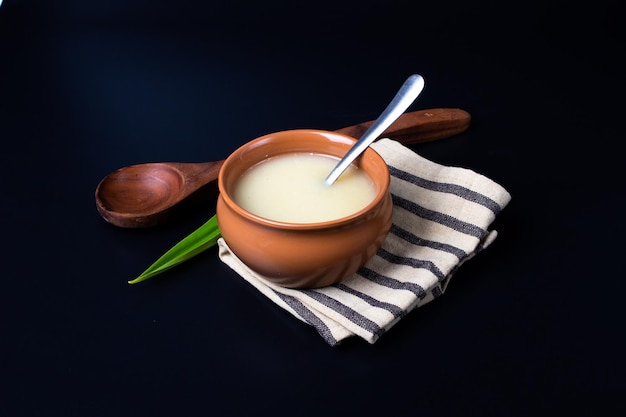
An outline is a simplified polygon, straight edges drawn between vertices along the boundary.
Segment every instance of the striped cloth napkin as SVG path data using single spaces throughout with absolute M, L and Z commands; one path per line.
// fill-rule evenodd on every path
M 318 289 L 288 289 L 273 284 L 246 266 L 231 252 L 223 239 L 218 242 L 220 259 L 271 300 L 297 318 L 313 326 L 327 343 L 334 346 L 349 337 L 357 335 L 370 343 L 375 342 L 407 313 L 429 302 L 443 294 L 453 273 L 465 262 L 493 242 L 497 235 L 496 230 L 489 230 L 489 226 L 512 197 L 503 187 L 489 179 L 468 169 L 443 166 L 423 158 L 399 143 L 388 139 L 381 139 L 370 146 L 383 157 L 389 167 L 391 178 L 390 190 L 394 204 L 393 218 L 391 231 L 380 249 L 370 261 L 356 273 L 338 284 Z

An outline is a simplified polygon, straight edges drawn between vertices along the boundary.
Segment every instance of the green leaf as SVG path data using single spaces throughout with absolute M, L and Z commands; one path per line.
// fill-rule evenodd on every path
M 129 284 L 133 284 L 138 283 L 168 270 L 208 249 L 216 244 L 221 235 L 217 222 L 215 215 L 201 226 L 178 243 L 159 258 L 147 269 L 135 279 L 128 281 Z

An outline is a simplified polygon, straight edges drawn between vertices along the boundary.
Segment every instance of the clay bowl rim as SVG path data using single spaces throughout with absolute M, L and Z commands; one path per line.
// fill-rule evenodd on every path
M 324 138 L 332 142 L 346 143 L 346 151 L 358 140 L 350 136 L 335 132 L 317 129 L 293 129 L 270 133 L 254 139 L 242 145 L 229 155 L 220 169 L 218 176 L 218 188 L 221 196 L 225 203 L 239 215 L 249 220 L 274 228 L 292 230 L 321 230 L 346 225 L 366 215 L 373 209 L 380 204 L 389 192 L 390 182 L 390 175 L 388 167 L 384 159 L 373 148 L 368 147 L 353 164 L 359 166 L 361 158 L 370 158 L 377 159 L 386 173 L 380 181 L 368 173 L 366 173 L 376 185 L 380 184 L 380 188 L 373 200 L 360 210 L 346 216 L 321 222 L 303 223 L 284 222 L 260 216 L 242 208 L 234 201 L 226 190 L 226 171 L 244 155 L 252 150 L 265 146 L 270 142 L 286 140 L 285 136 L 292 136 L 300 134 L 313 134 L 320 138 Z M 270 157 L 287 154 L 303 152 L 310 152 L 335 158 L 339 158 L 344 155 L 335 155 L 323 151 L 305 150 L 295 152 L 289 149 L 284 152 L 280 151 L 265 156 Z M 247 169 L 264 160 L 260 159 L 251 163 Z

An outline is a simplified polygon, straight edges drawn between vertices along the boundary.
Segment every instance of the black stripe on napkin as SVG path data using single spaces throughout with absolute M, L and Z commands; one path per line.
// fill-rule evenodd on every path
M 407 313 L 403 309 L 396 305 L 388 302 L 381 301 L 360 291 L 354 289 L 342 283 L 333 285 L 338 289 L 357 297 L 368 303 L 370 305 L 374 307 L 380 308 L 388 311 L 396 318 L 404 316 Z
M 441 224 L 459 232 L 482 239 L 486 232 L 485 230 L 475 225 L 463 221 L 452 216 L 425 208 L 409 200 L 403 198 L 396 195 L 392 194 L 392 198 L 394 205 L 402 208 L 414 214 L 419 217 Z
M 326 342 L 333 346 L 337 344 L 338 342 L 333 336 L 331 331 L 321 319 L 317 315 L 304 305 L 301 301 L 296 298 L 274 290 L 274 293 L 293 309 L 298 315 L 310 325 L 317 329 L 318 332 Z
M 420 299 L 426 298 L 427 293 L 424 288 L 417 284 L 412 282 L 403 282 L 391 277 L 383 275 L 378 272 L 366 267 L 361 267 L 357 273 L 364 278 L 377 284 L 382 286 L 396 290 L 406 290 L 412 292 Z
M 384 259 L 391 263 L 408 266 L 414 268 L 419 269 L 423 269 L 427 270 L 437 277 L 438 281 L 443 281 L 446 276 L 433 262 L 409 257 L 405 257 L 394 254 L 382 248 L 377 251 L 376 256 L 379 256 Z
M 306 295 L 323 305 L 338 313 L 347 319 L 375 336 L 379 336 L 384 333 L 384 329 L 379 326 L 378 324 L 364 316 L 355 310 L 335 299 L 315 290 L 301 290 L 302 294 Z
M 428 247 L 432 249 L 449 253 L 455 256 L 460 260 L 465 258 L 468 255 L 465 251 L 455 246 L 422 238 L 402 228 L 395 224 L 391 225 L 390 233 L 416 246 Z
M 437 182 L 420 177 L 392 166 L 388 166 L 391 175 L 397 178 L 419 186 L 426 189 L 439 192 L 452 194 L 460 197 L 464 199 L 481 205 L 489 209 L 495 214 L 499 214 L 502 208 L 496 201 L 478 192 L 456 184 Z

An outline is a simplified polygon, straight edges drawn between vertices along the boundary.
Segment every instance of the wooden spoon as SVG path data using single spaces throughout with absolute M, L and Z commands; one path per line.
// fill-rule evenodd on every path
M 156 226 L 165 222 L 186 202 L 194 201 L 207 194 L 200 191 L 207 191 L 214 196 L 216 189 L 215 183 L 224 160 L 211 162 L 195 163 L 168 162 L 139 164 L 118 169 L 102 179 L 96 188 L 95 197 L 97 210 L 106 221 L 116 226 L 127 228 L 144 228 Z M 467 130 L 471 119 L 470 114 L 463 110 L 452 108 L 438 108 L 404 113 L 380 136 L 393 139 L 407 145 L 447 138 Z M 359 138 L 375 121 L 370 121 L 336 130 L 336 132 Z

